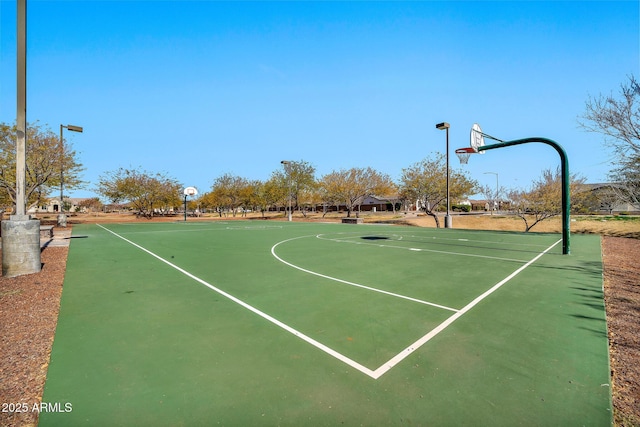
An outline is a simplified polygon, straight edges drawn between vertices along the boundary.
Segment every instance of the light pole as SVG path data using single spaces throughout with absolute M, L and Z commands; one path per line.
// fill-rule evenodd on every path
M 84 129 L 80 126 L 70 125 L 65 126 L 61 124 L 60 127 L 60 191 L 60 212 L 58 218 L 58 225 L 62 227 L 66 227 L 66 217 L 64 213 L 63 193 L 64 181 L 64 150 L 63 129 L 65 128 L 71 131 L 82 133 Z
M 446 196 L 447 204 L 446 209 L 445 224 L 445 228 L 451 228 L 450 203 L 449 178 L 450 174 L 449 161 L 449 130 L 450 126 L 448 122 L 443 122 L 436 125 L 437 129 L 446 131 Z
M 284 166 L 287 175 L 288 187 L 288 221 L 292 222 L 292 208 L 291 203 L 292 205 L 291 196 L 291 181 L 290 166 L 291 162 L 286 160 L 282 160 L 281 162 Z
M 26 0 L 18 0 L 16 6 L 17 24 L 16 39 L 17 43 L 16 68 L 16 131 L 16 144 L 15 148 L 16 162 L 16 203 L 14 211 L 8 220 L 1 221 L 2 259 L 2 276 L 7 277 L 13 277 L 28 274 L 41 272 L 40 221 L 32 218 L 26 212 L 25 188 L 26 172 L 27 119 L 26 103 L 27 97 L 27 57 L 26 53 L 27 37 L 27 9 Z
M 499 209 L 499 192 L 498 177 L 498 173 L 494 172 L 486 172 L 483 174 L 494 174 L 496 177 L 496 189 L 494 205 L 497 209 L 498 211 Z M 493 215 L 493 207 L 491 210 L 491 215 Z

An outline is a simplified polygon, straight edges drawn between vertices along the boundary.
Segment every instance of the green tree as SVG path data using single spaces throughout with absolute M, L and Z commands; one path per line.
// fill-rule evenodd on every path
M 103 209 L 103 205 L 99 198 L 95 197 L 96 198 L 90 198 L 83 200 L 78 203 L 78 208 L 85 211 L 90 212 L 95 212 L 99 211 Z
M 338 211 L 340 206 L 347 198 L 347 172 L 343 170 L 341 171 L 334 171 L 321 177 L 319 184 L 319 189 L 320 199 L 323 205 L 328 206 L 335 206 Z M 324 209 L 323 217 L 328 212 Z
M 36 123 L 27 126 L 26 164 L 25 183 L 25 196 L 28 208 L 45 202 L 48 197 L 60 184 L 61 171 L 64 173 L 64 184 L 66 189 L 81 188 L 85 183 L 79 178 L 84 166 L 77 161 L 77 155 L 68 142 L 63 145 L 65 152 L 61 152 L 59 137 L 51 130 Z M 4 206 L 15 205 L 16 199 L 16 128 L 0 122 L 0 202 Z
M 129 202 L 136 211 L 138 216 L 152 218 L 155 213 L 166 214 L 169 210 L 181 205 L 181 195 L 182 185 L 176 180 L 161 173 L 153 173 L 141 170 L 121 168 L 115 171 L 108 172 L 100 177 L 96 191 L 112 203 Z
M 429 216 L 433 217 L 438 228 L 440 224 L 436 211 L 441 207 L 446 205 L 447 194 L 446 187 L 446 176 L 447 172 L 446 157 L 442 154 L 436 154 L 402 170 L 400 182 L 400 191 L 402 199 L 417 201 Z M 476 181 L 469 178 L 465 172 L 450 169 L 449 178 L 449 194 L 452 201 L 457 201 L 474 192 L 478 185 Z
M 203 209 L 207 209 L 215 211 L 222 217 L 222 211 L 218 202 L 216 198 L 217 195 L 211 191 L 200 195 L 199 200 L 200 205 Z
M 367 168 L 352 168 L 347 170 L 343 169 L 335 171 L 323 176 L 320 181 L 320 193 L 322 201 L 326 203 L 338 205 L 344 203 L 347 209 L 347 217 L 351 217 L 351 212 L 360 207 L 366 197 L 376 195 L 387 195 L 395 190 L 395 185 L 388 175 L 378 172 L 368 166 Z
M 613 167 L 609 174 L 609 179 L 617 184 L 611 187 L 623 201 L 636 205 L 640 205 L 640 84 L 633 75 L 628 77 L 628 82 L 622 84 L 618 95 L 602 95 L 588 98 L 584 114 L 579 119 L 579 123 L 585 130 L 602 134 L 606 145 L 613 149 L 614 155 Z
M 315 190 L 317 184 L 315 176 L 315 167 L 303 160 L 298 161 L 289 161 L 284 164 L 284 169 L 276 171 L 272 173 L 272 179 L 280 183 L 281 187 L 285 189 L 285 198 L 284 203 L 287 205 L 289 194 L 292 200 L 293 207 L 301 210 L 302 199 Z
M 248 195 L 251 193 L 246 190 L 249 186 L 249 181 L 244 178 L 227 173 L 217 178 L 216 178 L 212 186 L 211 191 L 204 199 L 208 206 L 217 210 L 221 216 L 231 211 L 234 217 L 235 217 L 239 208 L 245 206 L 248 201 Z
M 259 180 L 244 180 L 244 185 L 241 186 L 239 190 L 240 198 L 240 205 L 242 208 L 242 216 L 246 216 L 248 210 L 254 211 L 260 209 L 259 206 L 260 202 L 259 197 L 262 184 Z
M 272 206 L 282 205 L 284 200 L 286 199 L 286 189 L 282 187 L 281 183 L 278 178 L 272 176 L 270 179 L 264 182 L 257 181 L 255 184 L 254 201 L 255 207 L 261 212 L 263 217 L 265 216 L 265 212 L 269 210 Z

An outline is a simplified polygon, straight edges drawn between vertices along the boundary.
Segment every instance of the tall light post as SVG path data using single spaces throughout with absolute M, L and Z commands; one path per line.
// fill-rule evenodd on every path
M 496 176 L 496 191 L 495 196 L 494 207 L 496 207 L 498 211 L 499 209 L 499 192 L 498 177 L 498 173 L 494 172 L 486 172 L 483 174 L 492 174 Z M 491 210 L 491 215 L 493 215 L 493 207 Z
M 16 6 L 17 25 L 16 38 L 17 43 L 16 68 L 16 125 L 17 129 L 16 136 L 16 208 L 9 220 L 4 220 L 0 222 L 2 246 L 2 276 L 7 277 L 14 277 L 27 274 L 37 273 L 41 271 L 40 242 L 40 220 L 32 219 L 26 212 L 26 197 L 25 192 L 26 170 L 27 120 L 27 60 L 26 56 L 27 36 L 27 9 L 26 0 L 18 0 Z
M 292 213 L 291 186 L 291 181 L 290 166 L 291 162 L 286 160 L 282 160 L 281 162 L 284 166 L 285 171 L 287 175 L 288 187 L 288 221 L 292 222 Z
M 449 160 L 449 130 L 450 126 L 448 122 L 443 122 L 436 125 L 437 129 L 446 131 L 446 196 L 447 204 L 446 209 L 445 224 L 445 228 L 451 228 L 450 203 L 450 194 L 449 179 L 450 175 Z
M 67 128 L 66 129 L 70 131 L 82 133 L 84 129 L 80 126 L 70 125 L 65 126 L 61 124 L 60 127 L 60 191 L 60 212 L 58 216 L 58 225 L 62 227 L 66 227 L 66 217 L 64 213 L 63 191 L 64 183 L 64 150 L 63 129 Z

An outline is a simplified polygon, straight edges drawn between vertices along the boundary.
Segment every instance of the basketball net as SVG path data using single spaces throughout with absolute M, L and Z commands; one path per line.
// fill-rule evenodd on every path
M 456 148 L 455 153 L 458 157 L 460 161 L 460 164 L 468 164 L 468 161 L 471 154 L 475 154 L 476 152 L 473 148 L 469 147 L 464 148 L 457 149 Z

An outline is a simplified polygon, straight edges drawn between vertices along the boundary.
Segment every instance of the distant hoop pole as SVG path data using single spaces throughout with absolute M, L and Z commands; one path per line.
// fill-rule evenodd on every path
M 195 196 L 199 193 L 195 187 L 187 187 L 183 190 L 184 198 L 184 220 L 186 223 L 187 219 L 187 196 Z
M 557 151 L 560 156 L 561 162 L 562 196 L 562 250 L 565 255 L 570 254 L 570 182 L 568 158 L 564 149 L 556 142 L 550 139 L 537 137 L 501 142 L 496 144 L 486 145 L 476 148 L 480 151 L 484 151 L 494 149 L 535 142 L 543 143 L 551 146 Z

